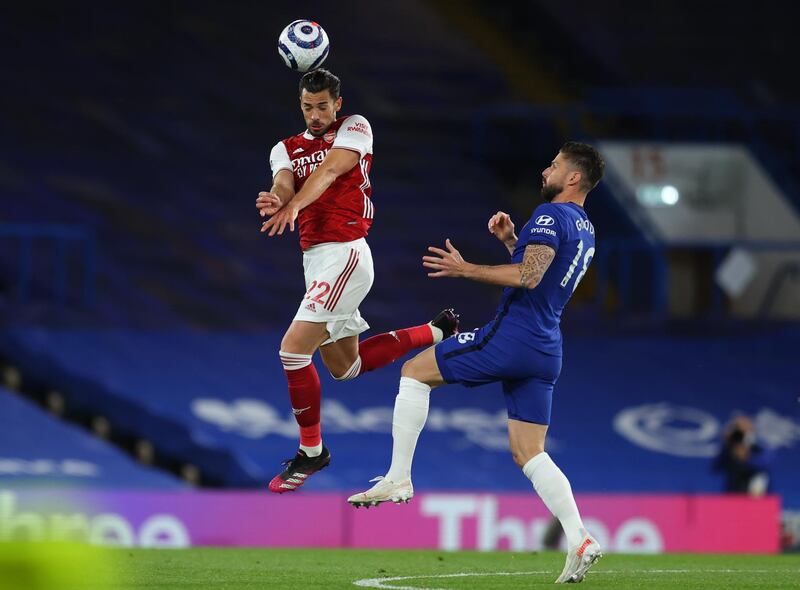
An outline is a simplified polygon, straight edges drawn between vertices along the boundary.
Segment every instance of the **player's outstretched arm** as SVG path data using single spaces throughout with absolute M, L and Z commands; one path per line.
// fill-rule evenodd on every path
M 552 247 L 542 244 L 533 244 L 526 247 L 523 260 L 520 266 L 520 286 L 531 289 L 537 286 L 541 281 L 545 273 L 551 264 L 555 256 L 555 251 Z
M 358 164 L 361 155 L 357 152 L 349 149 L 333 147 L 328 153 L 320 165 L 309 177 L 295 198 L 295 202 L 299 209 L 303 209 L 318 199 L 338 177 L 348 172 Z
M 261 216 L 273 215 L 294 198 L 295 194 L 293 173 L 285 169 L 278 171 L 273 180 L 272 188 L 268 191 L 263 191 L 259 192 L 256 202 L 256 206 Z
M 338 177 L 348 172 L 358 164 L 360 157 L 360 153 L 344 148 L 332 148 L 318 168 L 311 173 L 302 188 L 289 203 L 281 209 L 262 225 L 261 232 L 269 231 L 269 236 L 281 235 L 288 224 L 290 231 L 294 231 L 294 223 L 299 211 L 316 201 L 330 186 Z
M 423 266 L 433 270 L 427 275 L 434 278 L 447 277 L 460 277 L 486 283 L 509 287 L 533 289 L 538 285 L 555 256 L 555 251 L 549 246 L 539 244 L 527 245 L 522 264 L 494 265 L 476 265 L 465 261 L 458 251 L 447 238 L 446 245 L 447 250 L 429 246 L 428 251 L 436 255 L 423 256 Z
M 499 211 L 491 217 L 488 223 L 488 230 L 494 235 L 504 244 L 512 256 L 518 239 L 514 231 L 515 227 L 509 215 L 503 211 Z

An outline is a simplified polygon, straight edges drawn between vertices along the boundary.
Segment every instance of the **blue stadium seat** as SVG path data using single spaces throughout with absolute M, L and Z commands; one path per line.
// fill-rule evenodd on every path
M 181 489 L 185 486 L 173 476 L 138 464 L 114 446 L 74 426 L 53 418 L 27 400 L 0 387 L 0 488 L 55 486 L 128 489 L 135 488 Z

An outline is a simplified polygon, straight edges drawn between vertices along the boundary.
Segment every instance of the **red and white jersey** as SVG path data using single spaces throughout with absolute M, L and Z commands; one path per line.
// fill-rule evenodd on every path
M 369 178 L 373 155 L 373 139 L 371 127 L 366 119 L 358 114 L 337 119 L 323 137 L 315 137 L 307 131 L 283 140 L 275 145 L 270 154 L 270 164 L 273 177 L 282 169 L 293 171 L 295 191 L 299 192 L 310 174 L 321 164 L 330 149 L 343 148 L 357 152 L 360 156 L 359 163 L 348 172 L 338 177 L 328 189 L 314 202 L 300 211 L 298 217 L 301 249 L 305 250 L 317 244 L 332 242 L 349 242 L 366 236 L 373 220 L 374 208 L 371 199 L 372 189 Z

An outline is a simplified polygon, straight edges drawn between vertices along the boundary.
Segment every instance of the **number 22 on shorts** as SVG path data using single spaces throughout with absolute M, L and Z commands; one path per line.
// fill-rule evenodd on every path
M 318 282 L 313 279 L 311 286 L 307 291 L 304 299 L 309 299 L 321 305 L 325 305 L 324 297 L 327 296 L 331 289 L 331 287 L 329 283 L 322 281 Z M 316 289 L 320 290 L 315 294 L 313 293 Z

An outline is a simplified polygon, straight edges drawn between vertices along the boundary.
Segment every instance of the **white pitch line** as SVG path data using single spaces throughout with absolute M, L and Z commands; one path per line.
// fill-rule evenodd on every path
M 538 571 L 514 572 L 466 572 L 447 574 L 438 574 L 407 576 L 388 577 L 356 580 L 352 583 L 356 586 L 386 590 L 452 590 L 454 589 L 431 588 L 415 586 L 406 586 L 386 585 L 390 582 L 398 582 L 412 580 L 454 578 L 465 577 L 504 576 L 513 576 L 546 574 L 557 575 L 556 571 L 540 570 Z M 593 571 L 587 575 L 608 574 L 673 574 L 696 573 L 796 573 L 800 574 L 800 570 L 748 569 L 643 569 L 634 570 L 626 569 L 624 570 L 605 570 Z
M 417 586 L 404 586 L 386 585 L 385 582 L 403 581 L 410 580 L 440 578 L 474 577 L 483 576 L 511 576 L 541 574 L 549 574 L 553 572 L 545 570 L 540 571 L 516 572 L 503 572 L 481 573 L 467 572 L 448 574 L 439 574 L 408 576 L 389 577 L 357 580 L 353 582 L 354 585 L 363 587 L 390 590 L 447 590 L 449 589 L 426 588 L 421 588 Z

